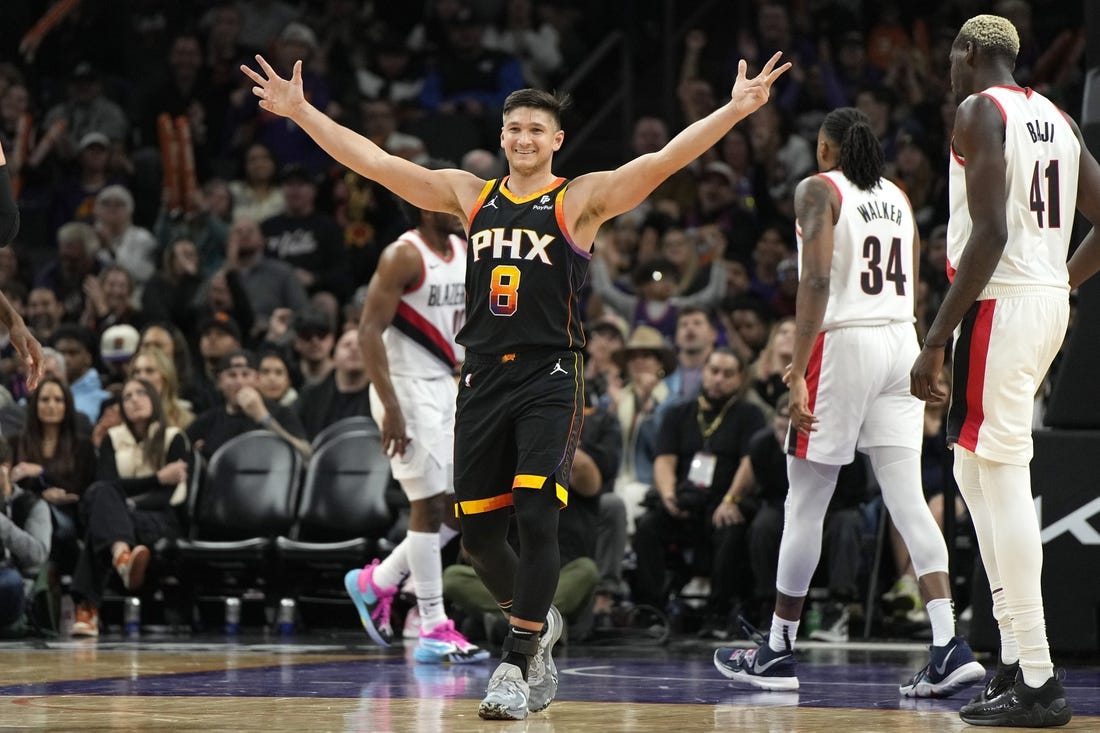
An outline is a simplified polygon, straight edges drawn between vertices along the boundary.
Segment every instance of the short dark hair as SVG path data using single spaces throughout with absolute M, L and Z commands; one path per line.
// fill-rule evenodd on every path
M 54 333 L 52 339 L 52 345 L 56 347 L 61 340 L 66 339 L 77 341 L 88 353 L 94 360 L 98 353 L 98 341 L 93 331 L 86 327 L 75 324 L 61 324 Z
M 519 108 L 531 108 L 545 111 L 551 114 L 560 130 L 562 126 L 561 119 L 563 114 L 572 104 L 572 96 L 565 92 L 549 92 L 537 89 L 527 88 L 511 92 L 504 102 L 501 116 L 505 117 L 513 110 Z
M 733 357 L 737 362 L 739 370 L 745 369 L 745 365 L 741 357 L 731 348 L 727 346 L 718 346 L 713 349 L 706 359 L 708 359 L 716 355 L 727 355 Z
M 713 315 L 710 309 L 695 305 L 688 305 L 680 308 L 677 313 L 677 321 L 679 321 L 683 316 L 700 314 L 704 316 L 709 322 L 713 323 Z

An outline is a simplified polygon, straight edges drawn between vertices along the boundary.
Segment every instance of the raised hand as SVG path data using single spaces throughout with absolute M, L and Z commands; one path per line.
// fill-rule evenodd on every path
M 242 64 L 240 68 L 256 85 L 252 89 L 253 94 L 260 99 L 259 106 L 263 109 L 279 116 L 292 117 L 305 103 L 301 70 L 302 66 L 301 60 L 296 61 L 293 68 L 291 78 L 287 80 L 280 77 L 271 66 L 261 55 L 257 54 L 255 58 L 262 71 L 263 75 Z
M 776 66 L 783 52 L 776 52 L 764 66 L 761 72 L 750 80 L 747 76 L 747 62 L 743 59 L 739 61 L 737 77 L 731 92 L 731 97 L 736 108 L 745 115 L 750 114 L 766 104 L 769 98 L 772 84 L 793 65 L 789 62 L 785 63 L 781 66 Z

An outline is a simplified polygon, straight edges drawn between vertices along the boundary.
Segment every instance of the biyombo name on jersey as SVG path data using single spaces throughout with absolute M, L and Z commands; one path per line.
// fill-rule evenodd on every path
M 533 260 L 538 259 L 549 266 L 553 264 L 545 250 L 555 239 L 554 235 L 543 234 L 527 229 L 517 229 L 491 228 L 474 233 L 469 240 L 475 262 L 479 261 L 484 250 L 491 249 L 491 259 Z M 528 248 L 524 254 L 525 244 Z

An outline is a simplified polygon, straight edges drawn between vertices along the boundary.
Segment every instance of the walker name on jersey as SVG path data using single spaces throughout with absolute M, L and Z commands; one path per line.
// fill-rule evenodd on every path
M 465 287 L 463 283 L 450 283 L 448 284 L 430 284 L 429 287 L 427 306 L 453 306 L 465 304 Z
M 1026 127 L 1034 144 L 1041 142 L 1046 143 L 1053 142 L 1054 132 L 1054 126 L 1049 122 L 1037 120 L 1033 122 L 1027 122 Z
M 889 220 L 901 227 L 903 218 L 903 210 L 889 202 L 881 201 L 870 201 L 857 206 L 857 210 L 865 223 L 877 220 Z
M 473 253 L 473 261 L 478 262 L 486 249 L 490 251 L 485 255 L 495 259 L 526 260 L 538 260 L 547 265 L 553 264 L 545 249 L 556 239 L 553 235 L 545 234 L 541 235 L 534 231 L 526 229 L 516 229 L 494 228 L 477 232 L 471 236 L 469 240 Z

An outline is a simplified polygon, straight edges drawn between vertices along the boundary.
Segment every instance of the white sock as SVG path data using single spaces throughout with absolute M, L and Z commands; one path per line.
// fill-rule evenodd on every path
M 948 598 L 938 598 L 930 601 L 925 605 L 931 624 L 933 635 L 932 646 L 944 646 L 955 636 L 955 622 L 953 602 Z
M 769 646 L 773 651 L 780 652 L 793 649 L 800 621 L 789 621 L 781 618 L 777 615 L 773 613 L 771 629 L 769 636 Z
M 422 631 L 427 632 L 446 620 L 443 604 L 440 550 L 440 534 L 436 532 L 419 532 L 409 531 L 406 536 L 408 561 L 413 576 Z
M 401 585 L 410 572 L 410 567 L 408 558 L 409 532 L 405 537 L 386 558 L 375 568 L 372 579 L 374 583 L 379 589 L 383 589 Z

